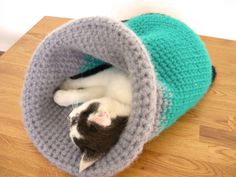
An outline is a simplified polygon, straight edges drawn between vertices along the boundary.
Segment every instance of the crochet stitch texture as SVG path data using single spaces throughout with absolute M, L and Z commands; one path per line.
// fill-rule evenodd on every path
M 33 56 L 26 75 L 23 93 L 23 108 L 25 125 L 33 142 L 40 152 L 51 162 L 72 175 L 88 177 L 101 176 L 112 176 L 130 165 L 142 150 L 145 143 L 175 122 L 178 118 L 195 105 L 207 91 L 211 83 L 212 73 L 210 60 L 204 45 L 196 34 L 182 22 L 167 16 L 159 14 L 146 14 L 132 18 L 122 23 L 106 18 L 98 17 L 84 18 L 72 21 L 59 28 L 45 38 L 38 47 Z M 79 174 L 80 151 L 69 139 L 69 127 L 66 118 L 72 108 L 61 107 L 53 102 L 53 93 L 63 80 L 80 72 L 88 70 L 101 63 L 96 58 L 115 66 L 130 74 L 133 90 L 133 97 L 131 118 L 122 134 L 118 143 L 103 157 L 92 166 Z

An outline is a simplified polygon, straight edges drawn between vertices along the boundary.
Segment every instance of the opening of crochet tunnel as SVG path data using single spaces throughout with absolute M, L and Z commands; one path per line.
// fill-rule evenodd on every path
M 75 147 L 69 138 L 69 128 L 66 118 L 71 111 L 72 107 L 62 107 L 56 104 L 53 100 L 53 94 L 60 84 L 68 77 L 76 78 L 96 72 L 96 68 L 110 67 L 111 65 L 122 70 L 130 75 L 132 87 L 132 108 L 129 121 L 119 139 L 118 143 L 103 157 L 92 166 L 83 172 L 85 176 L 92 176 L 99 172 L 100 168 L 106 166 L 106 172 L 121 170 L 130 163 L 131 160 L 135 159 L 142 149 L 144 144 L 150 137 L 155 125 L 156 110 L 158 109 L 155 74 L 146 49 L 136 35 L 121 22 L 117 22 L 106 18 L 96 17 L 91 17 L 72 21 L 59 28 L 46 37 L 37 48 L 31 60 L 25 80 L 23 99 L 23 108 L 25 120 L 25 125 L 35 145 L 43 155 L 60 168 L 74 175 L 78 175 L 79 171 L 78 165 L 81 157 L 79 149 Z

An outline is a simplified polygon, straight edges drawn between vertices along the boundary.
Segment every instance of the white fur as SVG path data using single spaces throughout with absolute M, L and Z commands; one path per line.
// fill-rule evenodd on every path
M 69 106 L 76 103 L 81 102 L 79 103 L 85 102 L 88 100 L 95 99 L 93 98 L 98 98 L 104 95 L 105 90 L 104 87 L 98 86 L 93 86 L 95 87 L 90 87 L 85 89 L 81 89 L 65 90 L 58 90 L 54 95 L 54 100 L 58 105 L 63 106 Z
M 127 104 L 131 104 L 132 95 L 131 84 L 128 75 L 119 70 L 115 68 L 110 68 L 91 76 L 74 80 L 68 79 L 61 85 L 61 89 L 56 92 L 54 96 L 54 101 L 58 104 L 62 106 L 68 106 L 78 102 L 85 102 L 96 98 L 107 97 L 112 98 L 122 103 Z M 84 89 L 78 89 L 82 87 Z
M 84 110 L 93 102 L 99 102 L 101 106 L 99 107 L 98 112 L 105 112 L 111 118 L 117 117 L 117 115 L 122 116 L 127 116 L 130 114 L 132 94 L 131 85 L 129 77 L 123 72 L 117 69 L 112 67 L 112 68 L 107 69 L 96 74 L 88 77 L 76 79 L 77 80 L 68 79 L 62 84 L 60 88 L 65 90 L 59 90 L 55 93 L 54 97 L 54 101 L 58 104 L 62 106 L 69 106 L 79 102 L 84 104 L 78 107 L 73 109 L 69 116 L 72 117 Z M 100 120 L 100 124 L 104 126 L 105 124 L 108 125 L 109 120 L 104 121 Z M 90 116 L 90 120 L 95 120 L 99 122 L 97 118 L 91 117 Z

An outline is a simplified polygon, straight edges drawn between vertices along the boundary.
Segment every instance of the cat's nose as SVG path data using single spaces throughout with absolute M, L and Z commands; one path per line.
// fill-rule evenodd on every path
M 99 112 L 98 115 L 100 117 L 104 117 L 104 116 L 108 117 L 108 114 L 105 112 Z
M 102 117 L 106 114 L 103 112 L 99 112 L 98 116 L 101 117 Z

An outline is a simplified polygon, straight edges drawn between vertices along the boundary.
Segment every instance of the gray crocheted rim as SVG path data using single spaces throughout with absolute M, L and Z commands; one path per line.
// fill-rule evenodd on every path
M 100 17 L 92 17 L 75 20 L 68 23 L 59 28 L 46 37 L 37 48 L 31 60 L 25 80 L 23 92 L 23 109 L 25 126 L 34 144 L 37 148 L 49 161 L 65 171 L 73 175 L 90 177 L 99 176 L 110 176 L 114 175 L 125 168 L 133 162 L 142 151 L 144 143 L 148 141 L 155 129 L 159 123 L 157 118 L 159 117 L 162 95 L 156 79 L 154 69 L 151 63 L 148 53 L 143 45 L 136 35 L 127 27 L 123 23 L 106 18 Z M 86 170 L 79 174 L 79 169 L 80 153 L 79 149 L 72 144 L 69 138 L 69 128 L 66 117 L 72 109 L 58 106 L 53 101 L 53 93 L 62 81 L 67 78 L 78 73 L 78 69 L 84 62 L 84 54 L 88 54 L 112 64 L 130 74 L 133 88 L 133 95 L 132 110 L 128 124 L 121 136 L 119 142 L 103 157 L 92 166 Z

